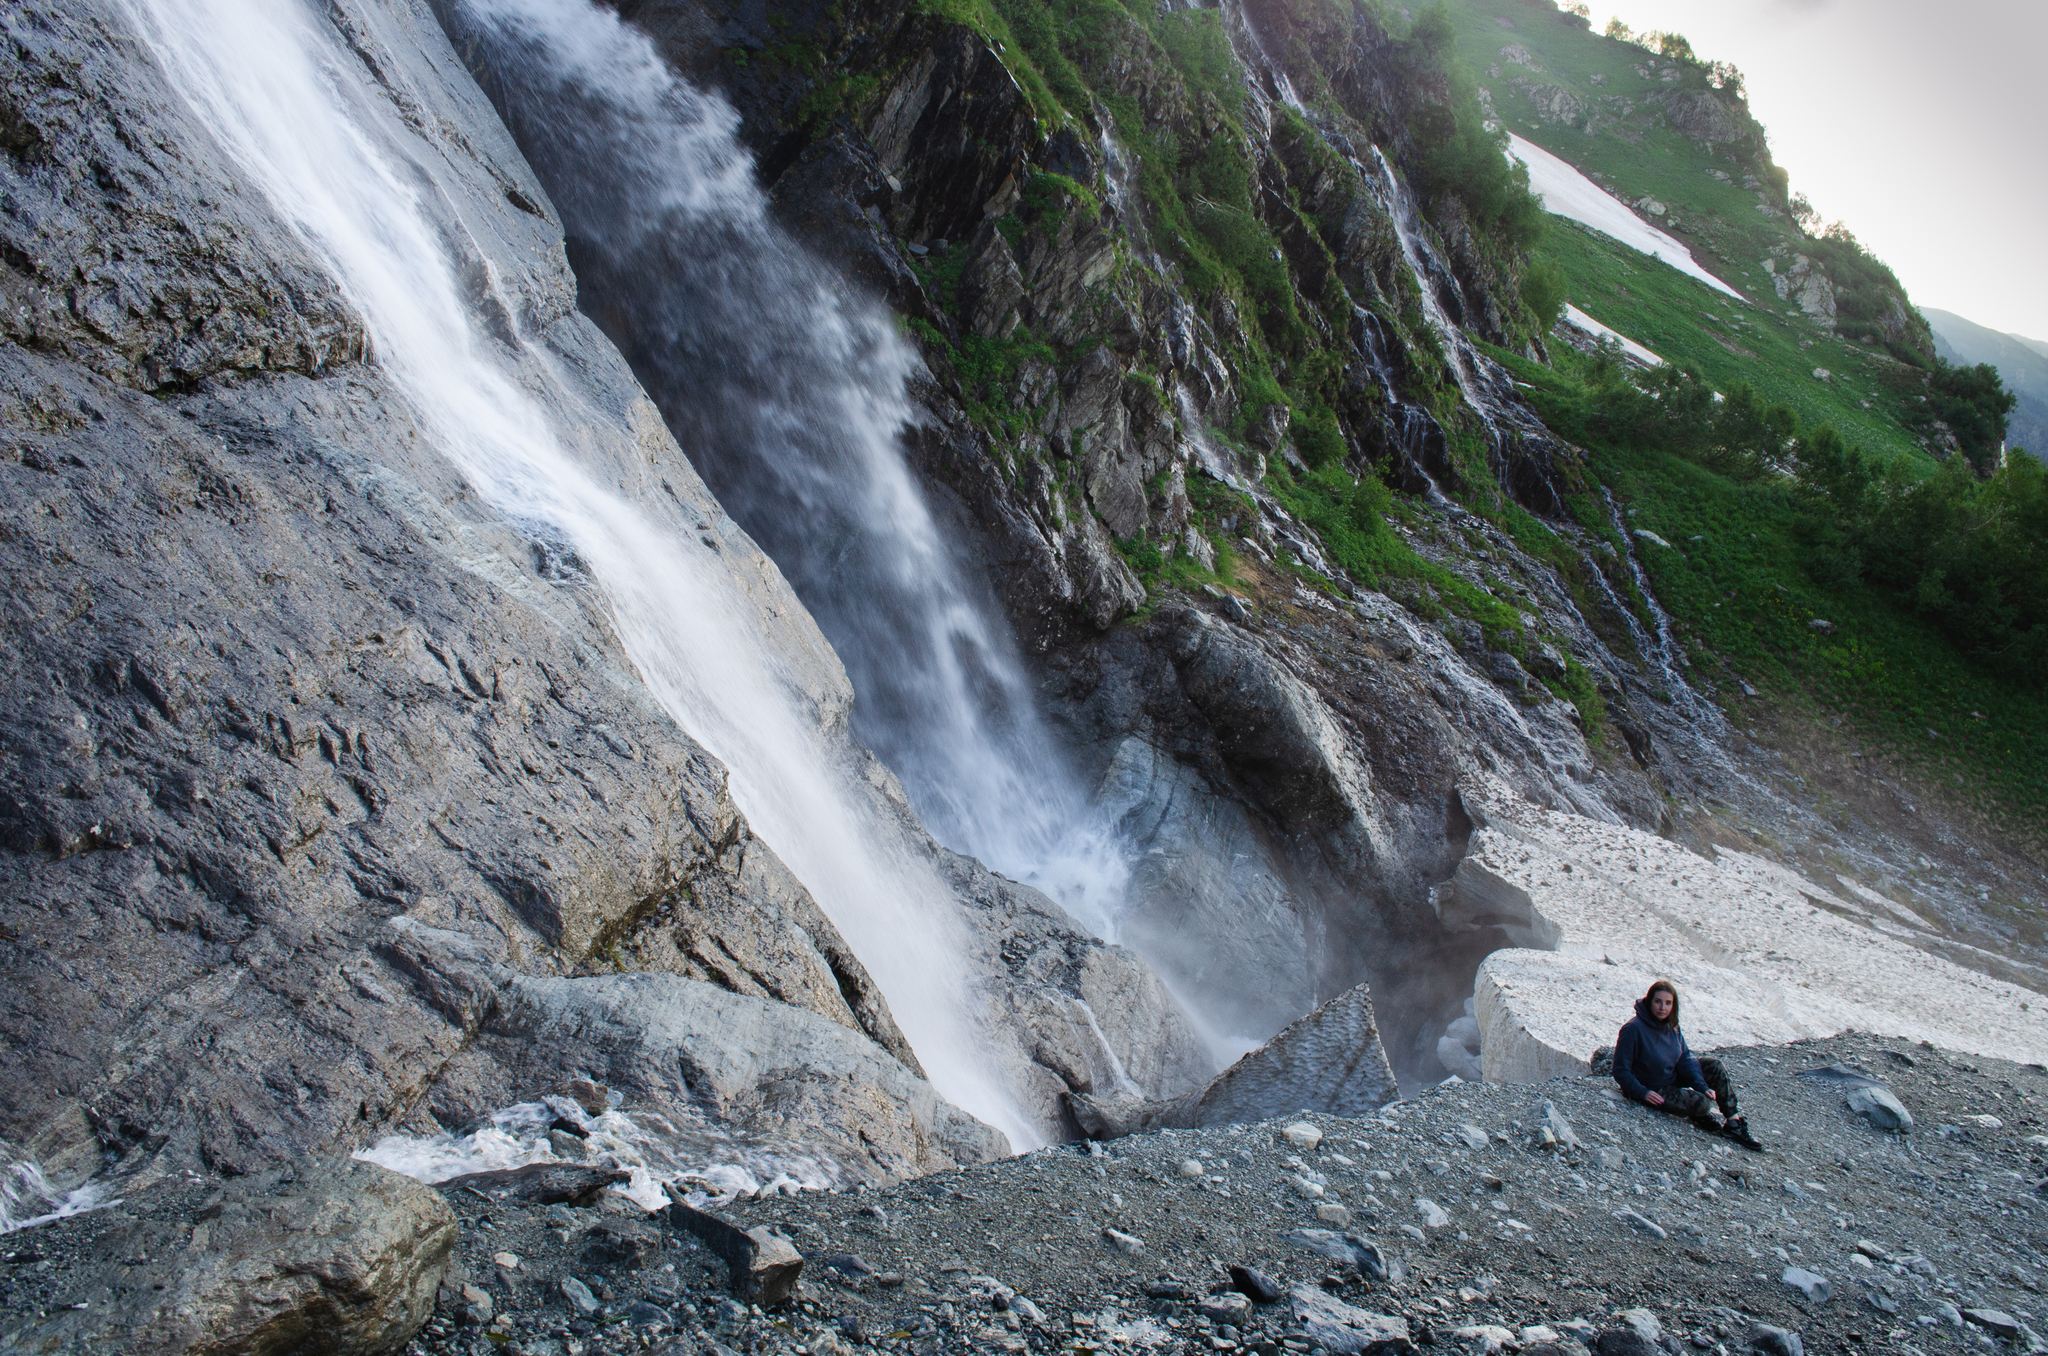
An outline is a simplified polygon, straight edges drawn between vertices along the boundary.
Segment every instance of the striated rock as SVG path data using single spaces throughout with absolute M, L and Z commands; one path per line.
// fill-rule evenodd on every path
M 438 1193 L 381 1168 L 357 1162 L 301 1160 L 291 1167 L 234 1179 L 206 1194 L 170 1182 L 132 1194 L 110 1209 L 41 1227 L 54 1233 L 78 1233 L 94 1240 L 67 1280 L 72 1305 L 0 1334 L 0 1347 L 25 1353 L 124 1352 L 137 1356 L 173 1356 L 177 1353 L 263 1353 L 314 1350 L 341 1356 L 400 1352 L 431 1312 L 456 1239 L 456 1218 Z
M 1318 1008 L 1224 1071 L 1204 1089 L 1169 1101 L 1150 1101 L 1136 1096 L 1069 1095 L 1068 1102 L 1082 1131 L 1095 1140 L 1154 1130 L 1251 1122 L 1301 1110 L 1358 1116 L 1398 1097 L 1399 1091 L 1376 1027 L 1368 986 L 1360 985 Z
M 814 1013 L 675 976 L 643 974 L 561 979 L 507 974 L 490 996 L 491 1015 L 479 1031 L 473 1048 L 447 1076 L 471 1082 L 487 1102 L 510 1103 L 522 1088 L 550 1085 L 571 1072 L 591 1072 L 625 1094 L 626 1106 L 645 1123 L 651 1113 L 667 1121 L 676 1150 L 714 1153 L 731 1142 L 825 1157 L 853 1178 L 885 1178 L 996 1158 L 1010 1152 L 1005 1137 L 954 1107 L 872 1042 Z

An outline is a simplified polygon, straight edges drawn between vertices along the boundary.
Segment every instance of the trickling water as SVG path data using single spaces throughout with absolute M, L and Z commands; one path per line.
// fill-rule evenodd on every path
M 854 730 L 900 776 L 922 820 L 941 841 L 1054 895 L 1088 927 L 1112 936 L 1130 870 L 1113 835 L 1089 814 L 1086 798 L 1043 725 L 1012 637 L 994 602 L 961 565 L 908 468 L 898 435 L 915 417 L 905 387 L 919 362 L 881 308 L 851 295 L 774 224 L 734 136 L 735 114 L 672 75 L 647 37 L 589 0 L 459 0 L 460 46 L 480 38 L 502 113 L 565 218 L 583 307 L 617 343 L 724 505 L 774 558 L 839 652 L 856 690 Z
M 882 986 L 898 1022 L 943 1095 L 1009 1134 L 1020 1150 L 1039 1138 L 987 1066 L 964 987 L 957 905 L 943 882 L 875 802 L 835 731 L 824 728 L 802 681 L 818 659 L 771 635 L 762 607 L 716 548 L 691 536 L 657 485 L 631 483 L 632 467 L 598 469 L 583 448 L 635 445 L 624 418 L 588 403 L 552 351 L 510 330 L 506 305 L 495 328 L 480 323 L 459 280 L 493 274 L 489 253 L 460 218 L 461 190 L 441 187 L 459 172 L 418 116 L 419 92 L 405 90 L 403 61 L 368 63 L 342 47 L 332 23 L 345 18 L 369 42 L 392 20 L 375 7 L 285 0 L 129 0 L 147 43 L 197 117 L 326 267 L 369 330 L 379 364 L 411 405 L 429 440 L 501 514 L 568 540 L 604 590 L 617 634 L 650 690 L 680 724 L 728 766 L 733 797 L 754 828 L 809 887 Z M 662 124 L 668 139 L 654 153 L 700 157 L 704 174 L 664 185 L 691 205 L 737 200 L 748 171 L 715 107 L 698 100 L 699 118 Z M 582 61 L 604 58 L 595 25 L 558 34 Z
M 1377 166 L 1377 180 L 1406 262 L 1418 286 L 1424 311 L 1438 334 L 1453 375 L 1468 404 L 1493 434 L 1496 423 L 1491 399 L 1475 378 L 1463 332 L 1445 310 L 1436 285 L 1436 274 L 1449 274 L 1424 237 L 1418 222 L 1419 210 L 1409 189 L 1402 183 L 1377 145 L 1372 150 Z
M 1621 605 L 1622 614 L 1628 619 L 1633 639 L 1644 658 L 1654 666 L 1672 698 L 1689 718 L 1720 722 L 1720 713 L 1698 697 L 1679 671 L 1678 648 L 1668 615 L 1662 608 L 1636 550 L 1636 539 L 1611 491 L 1604 486 L 1601 490 L 1611 524 L 1623 543 L 1623 559 L 1650 614 L 1651 624 L 1646 629 L 1631 609 Z

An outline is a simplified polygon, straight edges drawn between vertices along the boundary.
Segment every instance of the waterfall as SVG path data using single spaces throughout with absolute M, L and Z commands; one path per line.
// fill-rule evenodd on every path
M 482 55 L 489 91 L 565 220 L 583 308 L 617 344 L 722 503 L 775 560 L 840 654 L 855 688 L 854 732 L 897 773 L 923 822 L 941 842 L 1050 893 L 1096 933 L 1113 936 L 1129 870 L 1112 830 L 1088 813 L 1088 800 L 1044 726 L 1011 633 L 994 600 L 958 557 L 907 466 L 899 433 L 916 419 L 906 387 L 920 363 L 882 307 L 852 294 L 771 220 L 728 106 L 674 76 L 648 37 L 589 0 L 451 0 L 450 26 L 460 47 Z
M 334 25 L 346 21 L 359 48 L 388 24 L 393 52 L 416 38 L 405 23 L 370 6 L 300 0 L 129 0 L 144 39 L 196 116 L 328 270 L 369 330 L 378 364 L 408 402 L 428 440 L 502 516 L 568 542 L 603 590 L 618 637 L 650 690 L 684 729 L 727 765 L 732 796 L 755 830 L 802 879 L 881 984 L 897 1020 L 942 1094 L 1029 1147 L 1038 1140 L 979 1049 L 965 984 L 957 901 L 862 778 L 843 740 L 801 686 L 818 657 L 780 648 L 767 623 L 775 582 L 738 578 L 717 546 L 688 532 L 658 485 L 617 486 L 634 468 L 599 470 L 586 446 L 635 446 L 629 417 L 582 399 L 579 379 L 551 349 L 517 330 L 519 309 L 502 294 L 502 271 L 461 215 L 464 200 L 451 154 L 405 81 L 403 61 L 368 61 L 343 45 Z M 666 185 L 700 203 L 738 201 L 749 169 L 713 106 L 700 102 L 698 121 L 662 125 L 708 167 L 703 180 Z M 584 59 L 602 59 L 596 27 L 559 35 Z M 888 362 L 871 344 L 860 361 Z

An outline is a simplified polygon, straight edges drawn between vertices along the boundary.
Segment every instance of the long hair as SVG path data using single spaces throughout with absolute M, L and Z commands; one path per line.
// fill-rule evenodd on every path
M 1662 1025 L 1667 1029 L 1677 1029 L 1679 1025 L 1679 996 L 1675 987 L 1670 981 L 1661 978 L 1654 981 L 1649 987 L 1640 1003 L 1640 1009 L 1646 1020 L 1655 1023 L 1651 999 L 1660 991 L 1670 994 L 1672 1001 L 1672 1008 L 1670 1016 Z

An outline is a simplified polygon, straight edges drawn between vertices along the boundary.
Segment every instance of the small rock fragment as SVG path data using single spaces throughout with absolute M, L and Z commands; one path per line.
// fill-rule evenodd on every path
M 1416 1198 L 1415 1205 L 1427 1228 L 1439 1228 L 1447 1226 L 1450 1222 L 1450 1216 L 1440 1205 L 1427 1198 Z
M 1265 1304 L 1275 1303 L 1284 1298 L 1286 1293 L 1283 1286 L 1265 1273 L 1257 1269 L 1241 1265 L 1232 1265 L 1229 1269 L 1231 1281 L 1236 1290 L 1256 1303 Z
M 1143 1241 L 1138 1237 L 1111 1227 L 1105 1227 L 1102 1231 L 1102 1238 L 1119 1252 L 1125 1255 L 1134 1257 L 1143 1255 L 1145 1248 Z
M 1337 1202 L 1321 1201 L 1316 1204 L 1314 1211 L 1318 1220 L 1332 1225 L 1339 1229 L 1348 1228 L 1352 1220 L 1351 1211 L 1345 1206 Z
M 562 1279 L 559 1284 L 560 1291 L 576 1312 L 585 1317 L 595 1314 L 601 1306 L 587 1285 L 578 1278 L 570 1276 Z
M 1627 1326 L 1653 1345 L 1660 1345 L 1663 1335 L 1660 1321 L 1653 1312 L 1645 1308 L 1637 1307 L 1623 1311 L 1617 1315 Z
M 561 1094 L 573 1101 L 589 1115 L 597 1116 L 602 1114 L 610 1108 L 610 1094 L 603 1086 L 588 1079 L 574 1079 L 560 1089 Z
M 2011 1315 L 1999 1310 L 1979 1307 L 1961 1309 L 1961 1315 L 1967 1322 L 1983 1328 L 2000 1338 L 2017 1338 L 2020 1334 L 2020 1322 Z
M 1192 1180 L 1202 1178 L 1206 1171 L 1204 1165 L 1197 1159 L 1190 1158 L 1181 1161 L 1178 1170 L 1181 1177 Z
M 1863 1117 L 1880 1130 L 1912 1130 L 1914 1123 L 1910 1112 L 1888 1088 L 1874 1084 L 1856 1088 L 1848 1093 L 1846 1100 L 1850 1109 Z
M 1581 1147 L 1581 1142 L 1572 1124 L 1551 1100 L 1546 1099 L 1543 1107 L 1545 1128 L 1549 1129 L 1558 1142 L 1569 1148 L 1575 1149 Z
M 1657 1239 L 1668 1239 L 1668 1232 L 1654 1221 L 1633 1209 L 1623 1209 L 1614 1213 L 1616 1219 L 1631 1226 L 1647 1236 Z
M 1516 1341 L 1514 1333 L 1509 1330 L 1492 1325 L 1471 1325 L 1454 1330 L 1450 1337 L 1461 1349 L 1476 1356 L 1496 1356 L 1505 1351 L 1512 1349 Z
M 1811 1303 L 1825 1303 L 1831 1292 L 1830 1284 L 1825 1277 L 1800 1267 L 1788 1266 L 1780 1277 L 1783 1284 L 1798 1291 Z
M 1313 1124 L 1306 1122 L 1297 1122 L 1285 1126 L 1281 1131 L 1282 1138 L 1295 1147 L 1312 1150 L 1318 1147 L 1323 1137 L 1323 1131 Z
M 1799 1333 L 1765 1324 L 1754 1324 L 1749 1333 L 1749 1350 L 1757 1356 L 1804 1356 L 1803 1342 Z
M 1490 1141 L 1486 1132 L 1470 1124 L 1460 1124 L 1456 1133 L 1466 1146 L 1473 1151 L 1480 1151 L 1488 1148 Z
M 1232 1290 L 1204 1296 L 1195 1302 L 1198 1313 L 1216 1323 L 1238 1324 L 1251 1313 L 1252 1299 L 1240 1290 Z

